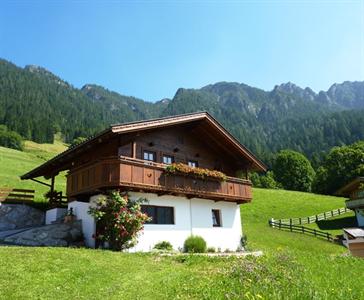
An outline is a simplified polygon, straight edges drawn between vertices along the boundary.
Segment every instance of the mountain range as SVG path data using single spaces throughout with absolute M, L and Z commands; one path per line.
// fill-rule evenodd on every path
M 275 86 L 270 92 L 241 83 L 229 82 L 220 82 L 197 89 L 179 88 L 172 99 L 167 98 L 153 103 L 129 96 L 125 96 L 94 84 L 87 84 L 78 89 L 42 67 L 31 65 L 22 68 L 0 58 L 0 123 L 17 132 L 25 138 L 40 142 L 52 142 L 54 133 L 61 132 L 68 143 L 77 137 L 92 135 L 111 124 L 198 111 L 207 111 L 220 121 L 230 132 L 268 164 L 271 162 L 273 154 L 281 149 L 290 148 L 304 153 L 315 163 L 333 146 L 351 143 L 364 138 L 364 81 L 353 82 L 347 81 L 340 84 L 335 83 L 326 91 L 315 92 L 308 87 L 302 88 L 290 82 Z

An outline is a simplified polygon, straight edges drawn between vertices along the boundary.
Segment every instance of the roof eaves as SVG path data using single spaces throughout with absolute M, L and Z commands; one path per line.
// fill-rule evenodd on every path
M 347 194 L 347 192 L 351 190 L 352 187 L 363 182 L 364 182 L 364 177 L 357 177 L 344 186 L 340 188 L 340 189 L 335 192 L 335 195 L 342 196 L 348 195 Z
M 172 125 L 180 123 L 203 119 L 207 117 L 207 112 L 196 112 L 198 113 L 193 113 L 159 118 L 148 120 L 144 120 L 140 121 L 121 124 L 112 125 L 111 128 L 114 133 L 126 132 L 149 128 L 160 127 L 167 125 Z
M 22 180 L 34 178 L 36 177 L 31 177 L 32 175 L 41 169 L 46 167 L 65 156 L 68 155 L 87 144 L 103 135 L 108 132 L 111 131 L 111 127 L 109 127 L 95 135 L 89 137 L 84 141 L 72 147 L 71 147 L 52 158 L 43 164 L 26 173 L 26 174 L 21 175 L 20 177 Z

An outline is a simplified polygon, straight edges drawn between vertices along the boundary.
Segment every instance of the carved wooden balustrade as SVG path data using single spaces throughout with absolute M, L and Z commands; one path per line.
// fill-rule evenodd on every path
M 227 177 L 227 180 L 222 182 L 208 178 L 204 179 L 178 174 L 166 174 L 165 169 L 166 165 L 127 157 L 111 157 L 81 166 L 70 171 L 67 177 L 67 197 L 76 199 L 78 195 L 95 193 L 95 191 L 103 191 L 109 189 L 118 189 L 126 191 L 139 191 L 156 193 L 161 195 L 163 194 L 182 195 L 190 198 L 195 197 L 216 200 L 232 201 L 238 203 L 249 202 L 252 198 L 251 181 L 233 177 Z

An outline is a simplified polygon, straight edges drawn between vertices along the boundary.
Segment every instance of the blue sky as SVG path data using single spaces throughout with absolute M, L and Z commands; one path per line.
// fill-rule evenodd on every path
M 0 1 L 0 56 L 20 66 L 31 64 L 43 66 L 77 87 L 90 83 L 98 84 L 123 94 L 136 96 L 152 102 L 167 97 L 173 97 L 178 87 L 197 88 L 219 81 L 230 81 L 241 82 L 270 91 L 275 84 L 290 81 L 304 87 L 309 86 L 316 91 L 325 90 L 333 83 L 348 80 L 364 80 L 364 0 L 352 1 L 166 1 L 4 1 Z

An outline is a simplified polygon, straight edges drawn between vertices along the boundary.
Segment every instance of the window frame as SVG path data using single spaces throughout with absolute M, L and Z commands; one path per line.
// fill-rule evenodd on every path
M 165 164 L 169 165 L 174 163 L 175 161 L 175 157 L 173 155 L 162 153 L 162 157 L 161 161 L 162 160 L 161 162 L 164 164 Z M 165 163 L 164 160 L 165 157 L 171 158 L 171 163 Z
M 157 154 L 156 151 L 154 151 L 143 149 L 143 160 L 149 162 L 156 162 L 157 158 Z M 145 159 L 145 155 L 147 152 L 148 156 L 152 154 L 153 156 L 153 160 Z
M 223 227 L 222 222 L 222 218 L 221 209 L 211 209 L 212 225 L 214 227 Z M 216 224 L 214 224 L 214 219 L 216 219 Z M 217 215 L 215 215 L 215 212 L 217 212 Z
M 187 161 L 187 165 L 192 168 L 198 168 L 199 166 L 199 164 L 197 160 L 193 160 L 189 159 Z M 190 165 L 192 164 L 196 165 L 194 166 Z
M 147 204 L 143 204 L 142 206 L 141 204 L 141 208 L 143 212 L 143 213 L 147 213 L 142 209 L 145 207 L 151 207 L 155 209 L 155 216 L 156 214 L 157 218 L 153 219 L 153 216 L 147 216 L 152 217 L 152 221 L 150 222 L 146 222 L 145 225 L 175 225 L 175 207 L 171 206 L 152 205 Z M 161 208 L 171 209 L 172 214 L 171 219 L 172 219 L 172 223 L 159 223 L 157 209 L 163 209 Z

